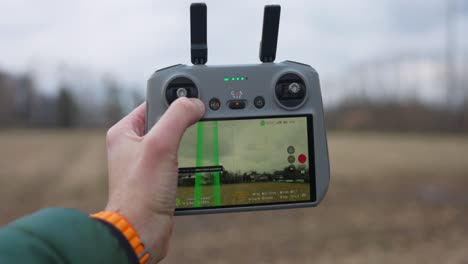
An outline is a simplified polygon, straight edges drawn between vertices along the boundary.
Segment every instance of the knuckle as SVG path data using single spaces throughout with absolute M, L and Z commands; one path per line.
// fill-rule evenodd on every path
M 117 139 L 118 135 L 117 131 L 116 130 L 115 126 L 113 126 L 107 131 L 106 136 L 106 143 L 108 147 L 114 144 Z

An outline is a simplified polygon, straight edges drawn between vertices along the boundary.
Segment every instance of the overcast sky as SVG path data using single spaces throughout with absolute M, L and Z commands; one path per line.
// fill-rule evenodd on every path
M 12 72 L 22 72 L 29 69 L 50 74 L 61 63 L 83 68 L 99 74 L 112 72 L 121 80 L 144 87 L 147 79 L 154 70 L 177 63 L 190 63 L 189 6 L 192 1 L 118 0 L 78 0 L 74 1 L 46 0 L 0 0 L 0 69 Z M 410 53 L 443 53 L 444 42 L 445 0 L 380 0 L 276 1 L 208 1 L 208 30 L 209 64 L 228 64 L 257 63 L 264 4 L 275 3 L 282 5 L 277 61 L 289 59 L 311 64 L 325 78 L 338 74 L 351 65 L 372 59 Z M 464 18 L 468 7 L 465 0 L 452 0 L 459 3 L 459 16 Z

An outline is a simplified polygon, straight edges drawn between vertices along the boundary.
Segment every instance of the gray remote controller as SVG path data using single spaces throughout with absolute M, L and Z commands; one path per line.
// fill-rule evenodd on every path
M 196 97 L 206 104 L 206 113 L 202 119 L 182 141 L 179 151 L 179 165 L 188 167 L 179 169 L 179 188 L 177 202 L 176 215 L 262 210 L 317 206 L 326 194 L 329 183 L 329 161 L 322 100 L 318 73 L 309 65 L 291 61 L 274 63 L 279 23 L 280 6 L 265 6 L 264 22 L 260 54 L 261 64 L 218 66 L 207 66 L 206 29 L 206 4 L 191 4 L 192 54 L 193 66 L 175 65 L 157 71 L 148 79 L 147 96 L 146 132 L 155 125 L 171 103 L 179 97 Z M 245 166 L 231 155 L 261 157 L 261 162 L 254 163 L 246 160 Z M 246 147 L 232 147 L 249 141 Z M 272 165 L 279 168 L 268 168 L 269 159 Z M 181 156 L 187 153 L 185 160 L 181 162 Z M 238 143 L 228 142 L 231 137 Z

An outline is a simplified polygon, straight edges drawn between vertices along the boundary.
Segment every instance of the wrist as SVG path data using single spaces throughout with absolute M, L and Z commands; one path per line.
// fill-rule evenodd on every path
M 126 217 L 130 221 L 144 243 L 147 250 L 148 249 L 152 256 L 152 262 L 156 263 L 162 260 L 167 255 L 169 242 L 172 233 L 173 221 L 173 214 L 157 213 L 153 212 L 140 204 L 136 204 L 132 206 L 114 206 L 120 203 L 113 202 L 109 202 L 104 211 L 116 212 Z

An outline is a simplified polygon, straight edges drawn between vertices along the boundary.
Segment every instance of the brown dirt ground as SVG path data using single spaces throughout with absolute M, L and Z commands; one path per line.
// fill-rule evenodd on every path
M 329 138 L 332 178 L 328 194 L 322 204 L 316 208 L 214 215 L 177 217 L 170 252 L 164 263 L 406 263 L 468 263 L 468 137 L 431 135 L 361 134 L 332 133 Z M 0 224 L 4 224 L 18 217 L 47 206 L 59 206 L 74 207 L 90 212 L 103 208 L 107 195 L 104 131 L 4 130 L 0 134 Z

